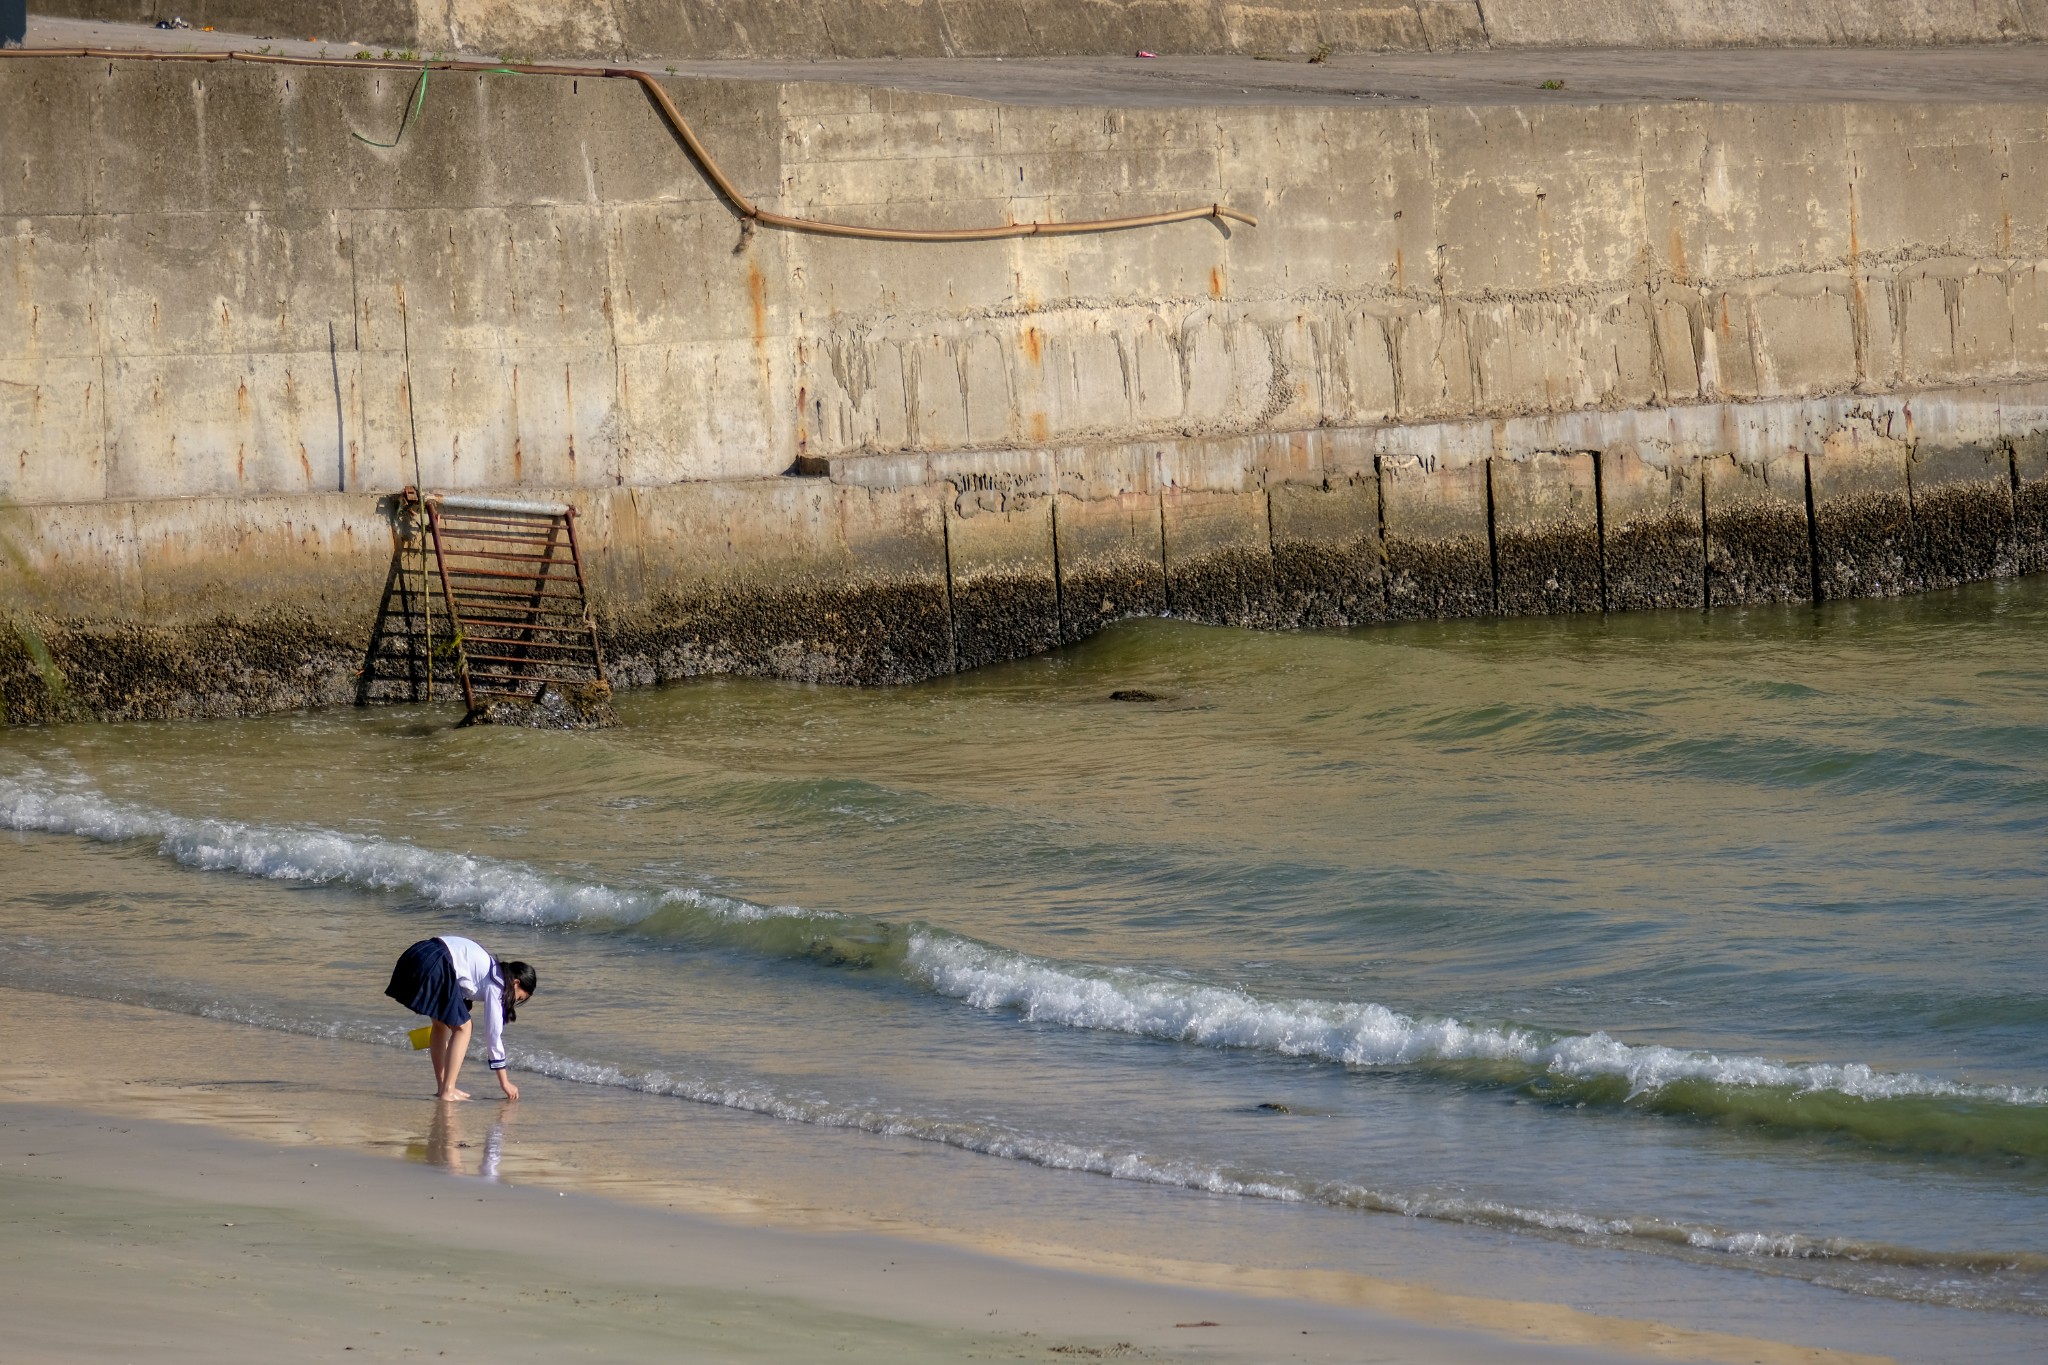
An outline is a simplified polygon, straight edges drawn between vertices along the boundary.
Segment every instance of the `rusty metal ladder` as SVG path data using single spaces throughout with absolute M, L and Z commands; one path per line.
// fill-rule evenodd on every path
M 454 674 L 471 718 L 496 699 L 534 703 L 551 687 L 568 697 L 587 696 L 603 685 L 602 655 L 588 605 L 572 506 L 430 493 L 408 489 L 399 497 L 399 512 L 410 524 L 410 535 L 395 538 L 393 562 L 358 688 L 358 704 L 373 700 L 378 683 L 404 681 L 411 701 L 431 700 L 439 675 Z M 437 586 L 445 613 L 437 628 L 431 598 Z

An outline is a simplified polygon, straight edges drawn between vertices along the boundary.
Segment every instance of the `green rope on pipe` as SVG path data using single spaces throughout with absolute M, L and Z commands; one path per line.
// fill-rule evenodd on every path
M 416 86 L 415 97 L 401 121 L 400 128 L 392 141 L 387 143 L 373 140 L 351 130 L 352 136 L 368 145 L 382 149 L 392 149 L 399 145 L 407 130 L 422 108 L 430 69 L 423 64 Z

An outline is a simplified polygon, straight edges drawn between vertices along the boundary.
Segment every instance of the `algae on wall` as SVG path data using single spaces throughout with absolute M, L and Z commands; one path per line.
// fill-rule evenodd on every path
M 13 603 L 0 613 L 0 725 L 73 719 L 79 714 L 65 677 L 52 656 L 43 626 Z M 0 503 L 0 578 L 26 577 L 30 572 L 25 558 L 16 546 L 11 521 L 14 509 Z

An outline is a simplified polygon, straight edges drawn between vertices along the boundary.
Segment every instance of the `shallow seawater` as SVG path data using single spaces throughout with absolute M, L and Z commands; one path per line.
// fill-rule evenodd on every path
M 413 1020 L 379 994 L 393 957 L 416 937 L 458 931 L 539 966 L 543 992 L 509 1032 L 516 1065 L 606 1096 L 582 1163 L 699 1173 L 699 1113 L 750 1125 L 731 1184 L 802 1201 L 824 1167 L 850 1207 L 964 1230 L 1227 1263 L 1351 1270 L 1922 1359 L 2008 1359 L 2048 1339 L 2048 654 L 2048 582 L 2037 578 L 1894 602 L 1713 614 L 1437 624 L 1301 636 L 1134 622 L 1063 653 L 910 688 L 865 692 L 713 679 L 622 697 L 623 729 L 595 735 L 452 729 L 448 713 L 404 708 L 231 722 L 0 731 L 0 983 L 395 1048 Z

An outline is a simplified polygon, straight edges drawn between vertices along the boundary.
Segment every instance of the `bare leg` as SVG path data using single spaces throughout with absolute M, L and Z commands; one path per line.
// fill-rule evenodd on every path
M 466 1023 L 458 1029 L 452 1029 L 436 1020 L 430 1042 L 430 1051 L 434 1061 L 437 1085 L 436 1098 L 444 1101 L 467 1100 L 470 1096 L 456 1087 L 456 1081 L 465 1059 L 472 1026 Z
M 431 1025 L 429 1051 L 434 1077 L 434 1089 L 437 1094 L 443 1089 L 445 1075 L 447 1046 L 453 1030 L 436 1019 Z

